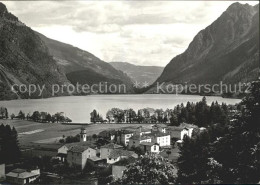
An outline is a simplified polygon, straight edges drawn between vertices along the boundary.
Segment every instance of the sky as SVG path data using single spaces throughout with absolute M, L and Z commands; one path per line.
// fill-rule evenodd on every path
M 138 65 L 153 66 L 164 66 L 168 64 L 172 58 L 186 50 L 189 44 L 197 33 L 209 25 L 221 15 L 234 1 L 5 1 L 4 3 L 10 12 L 17 16 L 20 20 L 28 26 L 50 38 L 69 44 L 87 51 L 107 62 L 118 61 L 123 62 L 127 62 Z M 256 1 L 243 1 L 242 4 L 248 3 L 254 5 L 260 2 Z

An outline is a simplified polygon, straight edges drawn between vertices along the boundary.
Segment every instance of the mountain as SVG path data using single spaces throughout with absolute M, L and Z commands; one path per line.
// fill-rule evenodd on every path
M 125 62 L 110 62 L 111 65 L 115 68 L 122 71 L 128 75 L 131 78 L 133 82 L 137 82 L 135 81 L 142 83 L 149 82 L 147 83 L 152 84 L 161 74 L 163 70 L 163 67 L 155 66 L 141 66 L 135 65 Z
M 32 98 L 38 98 L 39 90 L 30 97 L 29 98 L 28 93 L 16 93 L 11 87 L 15 84 L 19 85 L 23 84 L 27 85 L 32 84 L 45 85 L 45 89 L 41 97 L 47 97 L 51 96 L 51 88 L 52 84 L 59 84 L 57 85 L 70 84 L 61 68 L 57 65 L 55 61 L 48 51 L 48 49 L 44 43 L 40 38 L 34 31 L 18 20 L 18 18 L 8 12 L 7 8 L 4 4 L 0 3 L 0 90 L 0 99 Z
M 66 75 L 68 79 L 72 84 L 76 84 L 77 82 L 81 84 L 90 84 L 102 82 L 108 82 L 108 84 L 114 84 L 118 85 L 121 84 L 125 84 L 127 88 L 127 93 L 132 93 L 133 89 L 131 79 L 127 75 L 111 66 L 110 64 L 103 61 L 98 58 L 92 54 L 86 51 L 80 49 L 76 47 L 54 40 L 50 39 L 43 35 L 39 33 L 37 33 L 41 38 L 47 46 L 49 51 L 53 58 L 65 71 Z
M 212 84 L 221 82 L 231 84 L 235 84 L 239 82 L 248 82 L 259 77 L 259 5 L 253 6 L 247 4 L 233 3 L 217 20 L 197 34 L 189 45 L 185 52 L 173 58 L 165 68 L 160 77 L 155 81 L 161 83 L 163 82 L 174 83 Z M 154 87 L 149 91 L 154 93 Z
M 54 84 L 59 86 L 79 83 L 83 85 L 87 83 L 89 85 L 101 82 L 107 82 L 108 85 L 113 84 L 117 85 L 121 84 L 125 84 L 126 86 L 127 93 L 134 93 L 133 89 L 131 79 L 124 73 L 114 68 L 109 64 L 99 59 L 90 53 L 67 44 L 50 39 L 28 27 L 15 16 L 9 12 L 4 4 L 0 3 L 0 91 L 0 100 L 6 99 L 29 98 L 33 98 L 52 97 L 52 88 Z M 30 95 L 28 93 L 16 92 L 17 88 L 12 89 L 13 85 L 23 85 L 29 86 L 29 84 L 35 84 L 41 87 L 45 86 L 42 96 L 38 96 L 40 92 L 37 88 L 36 92 Z M 65 91 L 65 93 L 59 92 L 55 96 L 65 95 L 69 94 Z

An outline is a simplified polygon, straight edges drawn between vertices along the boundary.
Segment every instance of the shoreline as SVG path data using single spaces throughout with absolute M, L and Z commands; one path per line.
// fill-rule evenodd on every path
M 163 94 L 155 93 L 126 93 L 122 94 L 98 94 L 80 95 L 68 95 L 54 96 L 42 98 L 43 97 L 36 98 L 24 99 L 20 98 L 16 99 L 12 99 L 0 100 L 0 103 L 6 101 L 29 100 L 42 100 L 56 98 L 73 97 L 79 97 L 96 96 L 126 96 L 149 95 L 159 95 L 172 96 L 170 95 L 179 96 L 190 96 L 213 97 L 220 97 L 224 99 L 234 99 L 241 100 L 244 98 L 242 97 L 222 97 L 224 96 L 219 94 L 215 95 L 211 95 L 195 94 L 181 94 L 183 93 L 177 94 L 174 93 L 168 94 L 161 93 Z

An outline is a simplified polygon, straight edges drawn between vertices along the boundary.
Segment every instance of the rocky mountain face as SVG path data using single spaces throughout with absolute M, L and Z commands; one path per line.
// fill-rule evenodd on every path
M 15 84 L 19 85 L 24 84 L 26 85 L 31 84 L 45 85 L 45 89 L 41 97 L 47 97 L 51 96 L 51 85 L 56 84 L 60 85 L 69 83 L 64 73 L 50 54 L 45 44 L 35 32 L 18 20 L 19 19 L 10 13 L 9 13 L 4 4 L 0 3 L 0 90 L 0 99 L 5 99 L 28 98 L 28 93 L 18 93 L 14 92 L 11 86 Z M 39 94 L 37 90 L 37 92 L 30 97 L 37 98 Z
M 131 79 L 127 75 L 111 66 L 110 64 L 103 61 L 98 58 L 92 54 L 88 52 L 64 43 L 53 40 L 48 38 L 41 34 L 37 33 L 41 38 L 47 46 L 50 53 L 55 61 L 65 70 L 68 80 L 73 84 L 79 83 L 80 84 L 88 84 L 90 85 L 95 83 L 104 82 L 108 82 L 108 84 L 114 84 L 118 85 L 121 84 L 125 84 L 127 88 L 127 93 L 132 93 L 133 89 Z
M 126 84 L 126 93 L 130 93 L 134 92 L 131 80 L 126 74 L 114 68 L 109 64 L 99 59 L 92 54 L 67 44 L 52 40 L 34 31 L 21 22 L 20 22 L 18 18 L 9 13 L 5 5 L 0 2 L 0 91 L 0 99 L 34 98 L 51 97 L 53 92 L 52 89 L 54 84 L 59 86 L 72 84 L 76 85 L 77 83 L 90 85 L 101 82 L 107 82 L 108 85 L 113 84 L 117 85 L 122 84 Z M 44 87 L 43 93 L 39 96 L 41 90 L 37 88 L 36 92 L 30 95 L 26 92 L 15 92 L 19 89 L 11 89 L 14 84 L 19 86 L 23 84 L 27 86 L 30 84 L 35 84 L 42 88 Z M 60 91 L 54 95 L 69 95 L 65 88 L 64 92 Z
M 247 4 L 234 3 L 215 21 L 210 25 L 198 33 L 190 44 L 185 52 L 173 58 L 165 68 L 162 74 L 157 80 L 157 82 L 184 83 L 206 84 L 207 83 L 211 84 L 218 83 L 221 81 L 224 83 L 233 84 L 240 82 L 248 82 L 259 77 L 259 64 L 260 66 L 259 57 L 259 4 L 255 6 L 251 6 Z
M 148 82 L 146 83 L 152 84 L 161 74 L 163 70 L 163 67 L 155 66 L 139 66 L 135 65 L 125 62 L 110 62 L 111 65 L 115 68 L 122 71 L 128 75 L 131 78 L 133 82 L 138 82 L 143 83 Z

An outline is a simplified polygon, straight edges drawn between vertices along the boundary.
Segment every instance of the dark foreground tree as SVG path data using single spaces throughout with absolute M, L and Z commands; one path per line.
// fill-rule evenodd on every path
M 4 124 L 0 125 L 0 163 L 9 163 L 16 162 L 19 160 L 20 156 L 19 141 L 18 143 L 17 133 L 14 127 L 12 128 L 8 125 L 2 125 Z
M 121 181 L 117 183 L 124 184 L 165 184 L 163 185 L 175 183 L 176 173 L 176 169 L 173 164 L 168 161 L 168 160 L 161 157 L 162 156 L 144 155 L 146 156 L 142 156 L 134 163 L 129 165 L 126 170 L 125 170 Z
M 240 104 L 241 109 L 237 110 L 238 113 L 233 117 L 231 121 L 224 124 L 218 124 L 214 123 L 208 130 L 208 139 L 201 139 L 201 133 L 198 137 L 194 137 L 190 139 L 185 139 L 183 145 L 180 149 L 180 156 L 178 162 L 178 177 L 177 182 L 182 184 L 203 183 L 217 183 L 240 184 L 244 183 L 249 184 L 254 184 L 260 181 L 260 80 L 252 82 L 249 90 L 249 94 L 244 98 Z

